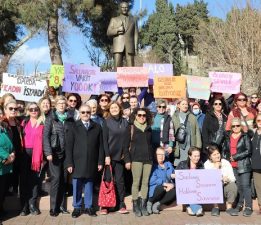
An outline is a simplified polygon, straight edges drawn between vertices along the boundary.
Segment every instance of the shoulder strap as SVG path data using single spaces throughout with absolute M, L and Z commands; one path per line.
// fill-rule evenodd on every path
M 190 113 L 186 116 L 184 123 L 185 128 L 187 124 L 187 123 Z
M 250 129 L 248 124 L 246 120 L 241 111 L 240 109 L 240 113 L 243 118 L 244 121 L 246 125 L 248 130 Z

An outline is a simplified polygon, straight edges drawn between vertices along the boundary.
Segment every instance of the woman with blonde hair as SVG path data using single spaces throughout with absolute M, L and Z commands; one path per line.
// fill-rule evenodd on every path
M 42 122 L 39 118 L 40 114 L 40 110 L 37 103 L 33 102 L 27 104 L 26 109 L 26 115 L 27 115 L 21 124 L 23 129 L 23 138 L 24 156 L 23 165 L 26 170 L 26 185 L 25 189 L 27 193 L 25 197 L 26 204 L 30 205 L 29 206 L 30 214 L 37 215 L 41 213 L 37 207 L 37 201 L 40 182 L 39 174 L 42 166 L 43 158 L 43 127 L 44 127 Z
M 187 159 L 188 155 L 188 151 L 191 146 L 194 146 L 200 149 L 201 149 L 202 145 L 200 129 L 199 128 L 196 117 L 189 111 L 189 107 L 188 100 L 184 98 L 181 98 L 177 103 L 177 109 L 172 118 L 174 124 L 175 132 L 176 144 L 176 148 L 174 153 L 175 157 L 174 164 L 176 166 L 178 165 L 180 161 L 183 161 Z M 182 131 L 184 135 L 183 136 L 181 141 L 181 138 L 180 131 Z M 179 138 L 176 137 L 179 136 Z

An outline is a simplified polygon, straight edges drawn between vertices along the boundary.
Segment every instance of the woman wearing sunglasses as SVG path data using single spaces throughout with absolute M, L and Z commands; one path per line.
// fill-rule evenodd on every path
M 66 110 L 67 102 L 66 97 L 62 96 L 57 96 L 55 100 L 55 108 L 52 112 L 50 116 L 46 119 L 44 129 L 44 153 L 49 163 L 49 167 L 51 175 L 50 203 L 50 216 L 58 216 L 59 212 L 68 214 L 66 207 L 64 184 L 67 178 L 67 173 L 64 167 L 65 149 L 67 138 L 68 129 L 74 124 L 74 118 L 67 114 Z
M 173 147 L 174 145 L 174 126 L 171 118 L 167 112 L 166 110 L 167 106 L 167 101 L 163 99 L 160 99 L 156 101 L 157 108 L 157 112 L 154 118 L 152 126 L 152 144 L 154 152 L 155 153 L 157 148 L 161 146 L 165 149 L 166 156 L 166 160 L 170 161 L 172 164 L 174 161 Z
M 131 168 L 132 172 L 133 179 L 132 190 L 133 210 L 136 216 L 148 216 L 149 214 L 147 211 L 146 207 L 148 191 L 148 186 L 149 178 L 152 166 L 153 159 L 152 138 L 152 132 L 151 128 L 152 120 L 152 116 L 148 108 L 138 108 L 133 110 L 130 120 L 132 125 L 129 126 L 128 133 L 126 136 L 127 140 L 126 141 L 127 147 L 126 151 L 129 150 L 130 152 L 132 164 Z M 139 198 L 139 190 L 141 193 L 141 198 Z
M 24 187 L 27 193 L 23 198 L 25 199 L 25 204 L 29 206 L 29 210 L 31 214 L 36 215 L 41 214 L 37 206 L 38 191 L 40 183 L 39 173 L 42 165 L 43 157 L 43 142 L 42 144 L 43 138 L 43 124 L 41 120 L 39 120 L 40 110 L 36 102 L 28 103 L 26 109 L 26 113 L 27 117 L 22 121 L 23 132 L 24 154 L 23 166 L 26 170 L 26 175 L 25 180 L 26 187 Z
M 245 207 L 243 212 L 243 216 L 251 216 L 252 212 L 252 208 L 251 185 L 251 170 L 252 172 L 251 163 L 251 142 L 250 138 L 248 134 L 242 131 L 242 125 L 241 127 L 242 122 L 240 118 L 236 117 L 231 120 L 231 131 L 226 133 L 224 142 L 223 146 L 223 150 L 222 154 L 224 158 L 230 162 L 233 168 L 233 171 L 236 178 L 236 185 L 237 183 L 239 197 L 236 208 L 232 211 L 230 211 L 230 215 L 234 216 L 238 216 L 240 211 L 242 210 L 245 202 Z
M 105 165 L 111 165 L 114 177 L 115 183 L 117 200 L 117 204 L 116 208 L 119 209 L 118 213 L 124 214 L 128 213 L 126 206 L 124 202 L 125 193 L 124 174 L 124 165 L 129 171 L 131 166 L 130 161 L 129 150 L 124 147 L 124 142 L 126 138 L 127 129 L 129 125 L 127 120 L 122 117 L 123 112 L 121 107 L 119 103 L 113 100 L 108 106 L 109 113 L 103 124 L 102 131 L 103 129 L 103 140 L 105 155 Z M 108 214 L 108 208 L 101 208 L 100 213 L 102 215 Z
M 259 210 L 260 215 L 261 213 L 261 113 L 257 115 L 257 116 L 255 119 L 256 130 L 254 136 L 252 140 L 252 165 L 254 182 L 256 190 L 258 200 Z
M 105 94 L 100 94 L 102 95 L 99 95 L 97 100 L 98 102 L 99 107 L 98 110 L 98 115 L 99 115 L 104 118 L 106 118 L 107 117 L 109 112 L 108 111 L 108 106 L 111 101 L 110 97 L 109 96 Z
M 246 94 L 242 93 L 238 93 L 240 94 L 235 95 L 234 100 L 234 106 L 228 116 L 228 118 L 226 126 L 226 130 L 230 130 L 231 126 L 231 122 L 234 117 L 237 117 L 241 119 L 242 127 L 242 128 L 244 132 L 248 132 L 251 137 L 253 134 L 252 130 L 253 128 L 253 122 L 256 115 L 256 110 L 252 108 L 247 106 L 247 98 Z
M 211 103 L 209 111 L 207 112 L 203 123 L 202 134 L 203 149 L 202 160 L 206 161 L 208 157 L 208 154 L 206 148 L 210 143 L 214 143 L 221 147 L 224 139 L 224 135 L 227 118 L 223 111 L 225 106 L 225 102 L 223 97 L 214 97 Z
M 74 93 L 70 93 L 67 97 L 67 113 L 71 115 L 74 119 L 75 121 L 79 120 L 80 117 L 79 112 L 77 109 L 78 102 L 77 99 L 76 95 Z

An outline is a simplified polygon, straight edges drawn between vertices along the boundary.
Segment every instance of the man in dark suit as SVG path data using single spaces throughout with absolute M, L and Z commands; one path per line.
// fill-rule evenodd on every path
M 66 151 L 65 166 L 70 174 L 72 172 L 73 182 L 73 204 L 74 210 L 72 214 L 73 219 L 81 216 L 82 198 L 82 190 L 84 187 L 84 202 L 85 208 L 84 213 L 90 216 L 97 216 L 92 206 L 93 186 L 93 179 L 96 175 L 97 171 L 101 171 L 104 163 L 104 154 L 102 134 L 102 130 L 100 125 L 90 120 L 91 112 L 91 108 L 87 105 L 82 105 L 79 110 L 80 114 L 80 120 L 76 121 L 74 125 L 70 128 L 68 132 L 67 139 L 68 144 L 66 147 Z
M 113 43 L 114 65 L 115 72 L 117 69 L 117 67 L 122 67 L 123 65 L 123 59 L 124 55 L 125 55 L 127 66 L 132 67 L 130 66 L 134 66 L 134 60 L 135 52 L 137 52 L 138 40 L 138 28 L 136 19 L 134 19 L 134 17 L 129 15 L 129 4 L 126 2 L 122 2 L 120 5 L 121 11 L 121 15 L 117 17 L 112 18 L 108 27 L 107 34 L 108 36 L 113 38 Z

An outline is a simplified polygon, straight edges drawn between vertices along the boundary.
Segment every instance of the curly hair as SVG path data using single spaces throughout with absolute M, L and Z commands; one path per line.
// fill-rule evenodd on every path
M 119 115 L 121 118 L 123 114 L 123 110 L 122 107 L 120 103 L 116 101 L 112 101 L 106 106 L 106 110 L 104 111 L 108 112 L 104 115 L 103 116 L 105 119 L 113 116 L 111 115 L 110 111 L 110 107 L 114 104 L 116 104 L 119 108 L 120 110 Z
M 149 109 L 145 108 L 135 108 L 130 117 L 130 123 L 133 124 L 135 120 L 135 118 L 139 111 L 144 111 L 146 113 L 146 117 L 147 125 L 150 126 L 153 124 L 153 118 L 152 114 Z
M 214 97 L 212 100 L 211 98 L 210 107 L 209 111 L 212 112 L 214 112 L 214 107 L 213 107 L 216 100 L 217 102 L 217 100 L 221 101 L 223 111 L 226 116 L 228 113 L 229 113 L 227 107 L 225 100 L 223 96 L 218 96 Z

